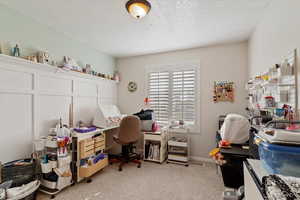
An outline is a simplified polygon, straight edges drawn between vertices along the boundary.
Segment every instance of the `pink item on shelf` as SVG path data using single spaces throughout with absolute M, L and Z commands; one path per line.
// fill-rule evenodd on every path
M 160 127 L 155 121 L 152 125 L 152 131 L 154 132 L 158 132 L 156 131 L 160 130 Z
M 289 126 L 285 129 L 291 131 L 300 130 L 300 125 L 293 124 Z

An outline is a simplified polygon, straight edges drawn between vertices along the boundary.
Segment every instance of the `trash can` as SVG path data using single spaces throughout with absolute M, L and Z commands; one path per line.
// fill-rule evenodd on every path
M 244 185 L 243 163 L 243 161 L 247 158 L 236 158 L 228 156 L 226 156 L 225 159 L 228 162 L 220 167 L 223 179 L 224 185 L 226 187 L 238 189 L 240 187 Z

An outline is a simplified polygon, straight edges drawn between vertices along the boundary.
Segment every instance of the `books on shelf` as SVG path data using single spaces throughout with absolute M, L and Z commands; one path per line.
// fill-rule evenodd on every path
M 149 144 L 146 144 L 145 149 L 145 159 L 149 160 L 153 160 L 160 161 L 160 144 L 151 143 L 147 143 Z

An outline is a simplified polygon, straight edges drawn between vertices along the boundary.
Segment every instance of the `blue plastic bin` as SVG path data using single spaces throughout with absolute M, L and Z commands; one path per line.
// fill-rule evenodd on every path
M 274 174 L 283 174 L 281 175 L 300 177 L 300 147 L 298 146 L 289 146 L 274 144 L 270 144 L 263 141 L 259 143 L 259 154 L 263 165 L 269 173 Z

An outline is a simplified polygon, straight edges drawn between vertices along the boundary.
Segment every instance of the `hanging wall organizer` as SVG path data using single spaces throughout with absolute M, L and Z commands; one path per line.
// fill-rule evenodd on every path
M 214 84 L 214 96 L 213 98 L 215 103 L 220 102 L 234 102 L 234 83 L 229 81 L 215 81 Z

